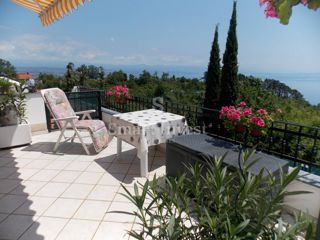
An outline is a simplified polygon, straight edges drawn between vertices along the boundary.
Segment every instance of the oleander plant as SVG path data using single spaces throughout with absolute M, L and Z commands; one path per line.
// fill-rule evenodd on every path
M 144 184 L 135 184 L 133 193 L 123 186 L 125 191 L 124 195 L 135 205 L 137 210 L 132 213 L 126 213 L 136 216 L 138 226 L 127 233 L 134 239 L 178 240 L 238 240 L 242 239 L 249 240 L 267 240 L 275 239 L 279 240 L 310 239 L 315 239 L 315 224 L 305 216 L 301 214 L 296 215 L 294 223 L 288 224 L 282 217 L 285 196 L 307 193 L 303 191 L 290 192 L 286 190 L 287 186 L 297 178 L 299 170 L 295 169 L 289 173 L 283 173 L 277 178 L 269 174 L 265 175 L 262 171 L 257 175 L 253 175 L 249 172 L 249 168 L 258 162 L 249 160 L 254 151 L 244 151 L 239 158 L 239 169 L 234 172 L 222 165 L 224 157 L 215 158 L 213 162 L 209 160 L 195 166 L 190 166 L 188 172 L 176 178 L 165 177 L 164 179 L 154 177 L 153 181 L 148 181 Z

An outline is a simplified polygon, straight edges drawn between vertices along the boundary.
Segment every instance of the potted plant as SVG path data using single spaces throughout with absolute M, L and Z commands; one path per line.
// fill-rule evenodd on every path
M 0 148 L 8 147 L 26 144 L 31 142 L 31 128 L 26 119 L 26 96 L 21 85 L 17 82 L 6 78 L 0 78 L 0 136 L 8 136 L 5 138 L 0 138 Z
M 106 92 L 106 96 L 110 97 L 114 97 L 117 104 L 121 104 L 122 105 L 126 104 L 129 97 L 130 97 L 129 93 L 129 89 L 125 86 L 119 85 L 117 85 L 112 87 Z
M 223 106 L 220 111 L 220 115 L 219 116 L 223 123 L 226 129 L 231 130 L 237 133 L 243 133 L 247 130 L 252 137 L 260 137 L 266 134 L 273 121 L 272 114 L 268 113 L 265 109 L 261 108 L 256 111 L 252 110 L 252 108 L 248 107 L 246 103 L 242 101 L 236 106 Z M 281 114 L 282 110 L 279 108 L 275 114 Z
M 249 123 L 248 118 L 252 113 L 252 109 L 247 107 L 245 102 L 240 102 L 238 106 L 225 106 L 221 108 L 219 118 L 223 120 L 224 125 L 226 129 L 234 131 L 237 133 L 244 133 L 246 130 Z

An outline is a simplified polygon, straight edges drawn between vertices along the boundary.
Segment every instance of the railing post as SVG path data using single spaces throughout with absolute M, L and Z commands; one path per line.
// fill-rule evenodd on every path
M 101 106 L 102 108 L 101 99 L 101 92 L 99 91 L 97 91 L 97 95 L 98 105 L 98 111 L 99 119 L 102 120 L 102 113 Z

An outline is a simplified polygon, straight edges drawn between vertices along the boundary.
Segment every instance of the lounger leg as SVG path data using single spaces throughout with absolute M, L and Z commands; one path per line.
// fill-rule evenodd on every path
M 120 157 L 122 150 L 122 141 L 118 136 L 117 138 L 117 157 Z
M 73 143 L 76 136 L 76 133 L 74 133 L 71 139 L 71 143 Z
M 84 143 L 81 136 L 76 128 L 74 128 L 75 132 L 75 133 L 79 139 L 84 149 L 88 156 L 89 154 L 90 156 L 90 154 L 89 150 L 88 150 L 86 145 Z
M 53 152 L 55 153 L 57 150 L 60 143 L 61 139 L 64 135 L 64 132 L 66 128 L 65 126 L 61 131 L 60 135 L 54 147 Z

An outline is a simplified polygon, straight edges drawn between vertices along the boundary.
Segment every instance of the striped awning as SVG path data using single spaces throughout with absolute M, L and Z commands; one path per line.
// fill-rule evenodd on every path
M 85 0 L 11 0 L 15 3 L 31 10 L 39 14 L 40 19 L 43 25 L 46 26 L 55 22 L 62 18 L 69 13 L 72 13 L 73 10 L 78 8 L 78 5 L 84 5 Z M 92 0 L 86 0 L 90 2 Z

